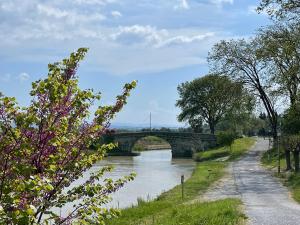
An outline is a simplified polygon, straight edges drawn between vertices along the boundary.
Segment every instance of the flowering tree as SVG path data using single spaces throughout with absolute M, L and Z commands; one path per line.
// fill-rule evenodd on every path
M 110 171 L 111 167 L 105 167 L 93 174 L 81 185 L 71 188 L 70 184 L 77 179 L 95 163 L 103 158 L 106 151 L 114 147 L 112 144 L 106 145 L 96 145 L 96 151 L 88 151 L 89 146 L 97 139 L 106 132 L 114 115 L 122 109 L 131 90 L 136 86 L 136 81 L 125 85 L 122 94 L 118 96 L 115 104 L 111 106 L 98 106 L 93 118 L 89 118 L 90 114 L 89 108 L 100 99 L 100 93 L 95 94 L 92 90 L 81 90 L 78 86 L 78 79 L 76 72 L 79 62 L 84 58 L 87 48 L 80 48 L 68 58 L 59 63 L 49 64 L 49 70 L 47 78 L 33 83 L 31 94 L 33 98 L 29 107 L 22 108 L 17 105 L 15 98 L 0 96 L 0 224 L 104 224 L 104 219 L 117 215 L 118 211 L 104 209 L 102 205 L 109 201 L 109 194 L 120 188 L 126 182 L 133 179 L 133 174 L 115 181 L 108 179 L 99 181 L 105 172 Z M 53 207 L 61 208 L 68 203 L 73 203 L 72 211 L 62 217 L 53 212 Z M 69 187 L 67 192 L 65 187 Z

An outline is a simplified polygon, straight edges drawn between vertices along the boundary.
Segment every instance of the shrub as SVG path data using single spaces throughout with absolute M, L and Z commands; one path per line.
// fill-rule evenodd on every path
M 96 162 L 102 159 L 106 151 L 112 148 L 113 144 L 93 146 L 97 149 L 92 152 L 88 150 L 89 146 L 106 132 L 114 115 L 122 109 L 131 90 L 137 83 L 125 84 L 123 93 L 117 97 L 116 104 L 109 106 L 99 106 L 94 114 L 94 118 L 88 120 L 90 109 L 94 102 L 100 100 L 100 94 L 95 93 L 91 90 L 81 90 L 78 86 L 78 79 L 76 72 L 79 63 L 85 56 L 87 49 L 82 48 L 59 63 L 49 64 L 49 70 L 47 78 L 33 82 L 31 94 L 33 98 L 30 105 L 24 108 L 18 106 L 15 98 L 0 96 L 0 220 L 0 224 L 103 224 L 104 218 L 118 215 L 116 211 L 103 209 L 102 205 L 109 201 L 109 194 L 123 186 L 125 182 L 133 179 L 133 175 L 114 181 L 106 179 L 102 182 L 98 182 L 106 171 L 111 171 L 112 167 L 105 167 L 94 173 L 82 184 L 64 191 L 74 181 L 80 177 Z M 74 204 L 73 211 L 64 216 L 58 215 L 50 209 L 54 207 L 60 208 L 69 203 Z
M 221 131 L 217 133 L 217 144 L 220 146 L 226 146 L 230 147 L 231 150 L 231 146 L 236 138 L 236 134 L 232 132 L 228 131 Z

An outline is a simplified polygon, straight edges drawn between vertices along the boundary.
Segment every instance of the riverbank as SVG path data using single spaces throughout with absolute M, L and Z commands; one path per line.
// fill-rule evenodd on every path
M 294 171 L 285 171 L 286 165 L 285 157 L 283 149 L 280 150 L 280 162 L 281 172 L 278 176 L 277 170 L 278 162 L 278 152 L 276 148 L 273 148 L 263 153 L 261 160 L 262 164 L 270 170 L 272 170 L 274 176 L 278 177 L 283 184 L 288 187 L 289 190 L 293 199 L 299 203 L 300 203 L 300 173 L 294 173 Z
M 211 202 L 193 202 L 192 200 L 199 197 L 202 194 L 215 182 L 225 174 L 225 169 L 229 162 L 229 161 L 234 160 L 253 145 L 255 139 L 249 138 L 237 139 L 232 147 L 232 150 L 228 159 L 224 161 L 211 161 L 213 160 L 198 163 L 192 175 L 184 184 L 184 196 L 182 199 L 182 193 L 181 186 L 179 185 L 168 191 L 160 195 L 156 200 L 148 202 L 140 200 L 138 206 L 124 209 L 121 211 L 122 215 L 119 218 L 107 221 L 107 224 L 112 225 L 162 225 L 160 224 L 167 225 L 180 224 L 184 225 L 191 224 L 205 224 L 209 225 L 228 224 L 241 224 L 245 221 L 245 217 L 241 210 L 241 201 L 237 199 L 227 199 Z
M 171 149 L 171 148 L 170 144 L 163 139 L 160 138 L 155 136 L 148 136 L 141 139 L 136 142 L 133 148 L 133 150 L 137 152 L 151 150 L 158 150 Z

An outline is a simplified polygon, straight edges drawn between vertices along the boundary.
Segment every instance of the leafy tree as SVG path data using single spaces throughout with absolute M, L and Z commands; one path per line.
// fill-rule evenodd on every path
M 298 150 L 295 147 L 295 138 L 300 132 L 300 105 L 298 104 L 294 104 L 296 105 L 293 105 L 284 113 L 282 123 L 283 141 L 283 146 L 285 151 L 285 155 L 287 170 L 291 170 L 290 152 L 293 152 L 294 157 L 299 157 L 297 152 L 294 152 L 294 151 Z M 293 145 L 290 145 L 292 141 Z M 293 148 L 290 146 L 294 146 Z
M 117 112 L 121 110 L 131 90 L 137 83 L 125 84 L 123 93 L 117 97 L 116 104 L 109 106 L 99 106 L 92 119 L 87 120 L 90 114 L 89 108 L 100 99 L 100 94 L 96 93 L 91 90 L 81 90 L 78 86 L 78 79 L 76 72 L 79 63 L 85 56 L 87 49 L 83 47 L 59 63 L 49 64 L 48 78 L 34 82 L 30 93 L 33 98 L 29 106 L 22 108 L 18 106 L 15 98 L 0 96 L 0 156 L 1 160 L 0 167 L 0 224 L 103 224 L 103 219 L 108 217 L 117 215 L 117 211 L 104 209 L 102 205 L 109 201 L 109 194 L 123 186 L 125 182 L 133 179 L 133 175 L 115 181 L 107 179 L 100 183 L 99 181 L 104 173 L 112 169 L 109 167 L 105 167 L 93 174 L 81 185 L 65 190 L 71 183 L 77 179 L 95 163 L 103 158 L 106 151 L 114 145 L 98 145 L 94 152 L 88 151 L 90 145 L 107 131 L 111 120 Z M 57 215 L 52 209 L 56 207 L 60 208 L 68 203 L 74 204 L 73 211 L 64 216 Z
M 275 17 L 278 19 L 295 19 L 299 18 L 300 12 L 300 2 L 297 0 L 261 0 L 259 7 L 257 8 L 258 12 L 261 12 L 266 11 L 271 17 Z
M 283 145 L 286 151 L 284 152 L 292 152 L 293 154 L 295 170 L 295 172 L 299 172 L 300 168 L 299 156 L 300 150 L 300 136 L 298 135 L 291 135 L 283 137 Z M 289 170 L 291 169 L 290 154 L 288 154 L 287 166 L 287 170 Z
M 276 24 L 260 30 L 258 37 L 259 43 L 259 48 L 257 52 L 258 57 L 261 61 L 265 62 L 268 66 L 268 72 L 271 77 L 272 81 L 277 84 L 277 90 L 276 90 L 279 94 L 288 96 L 290 100 L 290 104 L 293 105 L 297 103 L 299 99 L 300 71 L 300 57 L 299 53 L 300 45 L 300 24 L 298 23 L 276 23 Z
M 283 132 L 285 136 L 288 135 L 298 134 L 300 130 L 297 126 L 300 124 L 299 117 L 299 97 L 300 75 L 300 57 L 299 55 L 300 41 L 299 37 L 300 33 L 300 25 L 296 22 L 292 22 L 278 23 L 278 22 L 273 25 L 260 30 L 258 37 L 260 44 L 257 54 L 260 60 L 264 62 L 268 65 L 268 72 L 273 83 L 276 83 L 276 93 L 282 96 L 288 96 L 290 103 L 290 107 L 285 113 L 283 121 Z M 291 169 L 290 156 L 290 148 L 285 148 L 285 155 L 287 170 Z
M 202 121 L 204 121 L 209 125 L 210 131 L 213 135 L 215 132 L 215 128 L 219 121 L 228 113 L 234 108 L 235 104 L 242 95 L 242 85 L 236 82 L 232 82 L 228 77 L 216 74 L 210 74 L 203 77 L 194 80 L 190 82 L 186 82 L 178 86 L 178 90 L 180 98 L 181 99 L 177 100 L 176 106 L 180 107 L 182 111 L 178 117 L 179 121 L 183 121 L 194 122 L 190 125 L 194 127 L 197 125 L 202 127 Z
M 277 139 L 277 114 L 274 102 L 271 94 L 272 88 L 269 84 L 270 79 L 267 73 L 267 65 L 263 62 L 257 57 L 257 53 L 259 45 L 257 40 L 255 39 L 248 41 L 242 40 L 221 41 L 214 46 L 212 50 L 209 54 L 208 60 L 214 71 L 221 73 L 228 74 L 235 80 L 242 82 L 248 89 L 252 93 L 261 100 L 267 113 L 270 123 L 272 127 L 272 132 L 274 139 Z
M 225 131 L 229 131 L 233 132 L 237 134 L 241 134 L 246 133 L 250 125 L 248 124 L 253 121 L 252 117 L 253 117 L 252 113 L 254 108 L 255 100 L 252 95 L 250 95 L 244 88 L 242 95 L 233 103 L 235 104 L 232 110 L 225 115 L 220 122 L 217 127 L 217 130 Z
M 193 131 L 194 132 L 199 133 L 203 132 L 203 122 L 202 118 L 196 118 L 198 117 L 194 118 L 195 117 L 191 118 L 188 121 L 188 122 L 190 125 Z
M 282 123 L 282 129 L 283 133 L 287 135 L 300 134 L 300 104 L 298 104 L 291 107 L 284 113 Z

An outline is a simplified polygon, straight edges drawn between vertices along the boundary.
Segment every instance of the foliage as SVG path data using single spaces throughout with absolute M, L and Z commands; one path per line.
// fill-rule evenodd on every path
M 105 167 L 90 176 L 83 184 L 64 190 L 68 187 L 95 163 L 103 158 L 106 151 L 114 146 L 110 145 L 96 145 L 96 151 L 88 151 L 88 147 L 92 144 L 93 140 L 97 139 L 106 132 L 110 121 L 116 113 L 120 111 L 131 91 L 137 83 L 125 84 L 123 93 L 117 97 L 116 105 L 98 107 L 91 122 L 86 121 L 90 113 L 89 108 L 100 99 L 100 95 L 92 90 L 81 90 L 78 86 L 78 79 L 76 72 L 79 62 L 84 58 L 87 48 L 80 48 L 68 58 L 59 63 L 49 64 L 49 70 L 48 75 L 45 79 L 34 82 L 30 93 L 33 98 L 29 106 L 22 108 L 18 106 L 15 98 L 0 96 L 0 122 L 1 126 L 0 141 L 0 224 L 103 224 L 104 218 L 116 216 L 118 213 L 114 210 L 108 210 L 100 207 L 109 201 L 109 194 L 123 186 L 125 182 L 133 179 L 133 175 L 114 181 L 108 178 L 99 184 L 99 180 L 105 172 L 111 171 L 111 167 Z M 74 204 L 73 211 L 64 216 L 59 216 L 51 209 L 55 207 L 60 208 L 68 203 Z
M 291 107 L 287 110 L 283 116 L 282 126 L 282 130 L 285 135 L 298 134 L 300 133 L 300 105 L 298 104 Z
M 233 40 L 227 41 L 223 40 L 215 45 L 209 54 L 208 60 L 213 70 L 220 73 L 227 74 L 235 80 L 243 83 L 247 89 L 262 101 L 266 111 L 271 125 L 274 138 L 276 139 L 277 135 L 277 114 L 274 100 L 272 94 L 272 86 L 269 85 L 270 78 L 267 74 L 267 65 L 257 57 L 257 52 L 259 48 L 259 43 L 257 39 L 246 40 L 242 39 L 240 40 Z
M 287 149 L 290 151 L 299 151 L 300 149 L 299 150 L 300 144 L 300 135 L 290 135 L 288 136 L 283 136 L 282 139 L 282 145 Z
M 235 133 L 228 131 L 221 131 L 217 133 L 217 144 L 220 146 L 229 146 L 231 149 L 231 146 L 236 138 L 237 137 Z
M 132 150 L 136 152 L 145 151 L 145 146 L 144 146 L 141 144 L 138 143 L 134 145 Z
M 244 90 L 243 89 L 243 94 L 236 100 L 235 105 L 232 110 L 225 115 L 221 120 L 217 126 L 216 129 L 219 131 L 230 131 L 239 135 L 248 134 L 256 131 L 254 131 L 259 124 L 257 124 L 255 119 L 255 115 L 253 115 L 253 111 L 255 103 L 255 101 L 254 97 Z
M 228 148 L 222 147 L 218 147 L 218 148 L 202 152 L 197 152 L 199 153 L 194 154 L 194 159 L 197 161 L 201 162 L 210 160 L 214 160 L 222 157 L 229 156 L 229 160 L 233 160 L 239 157 L 245 153 L 254 143 L 254 139 L 252 138 L 246 137 L 248 138 L 244 138 L 236 139 L 233 144 L 231 148 L 231 151 L 228 150 Z
M 228 113 L 234 108 L 241 97 L 243 93 L 243 89 L 241 84 L 237 82 L 232 82 L 228 77 L 215 74 L 210 74 L 203 77 L 194 80 L 190 82 L 186 82 L 178 86 L 178 90 L 180 98 L 181 99 L 177 100 L 176 106 L 180 107 L 182 111 L 178 117 L 179 121 L 188 121 L 192 127 L 202 127 L 202 121 L 204 121 L 209 125 L 211 133 L 215 133 L 215 127 L 218 122 Z
M 300 41 L 299 37 L 300 35 L 300 23 L 275 23 L 275 24 L 262 29 L 261 28 L 257 38 L 259 44 L 259 48 L 257 52 L 258 59 L 268 65 L 268 73 L 270 77 L 272 83 L 276 83 L 276 90 L 280 95 L 284 95 L 288 96 L 290 100 L 290 104 L 293 105 L 297 103 L 299 99 L 300 71 L 300 59 L 299 55 Z
M 293 199 L 300 203 L 300 174 L 298 173 L 291 173 L 288 171 L 280 174 L 281 181 L 290 189 Z M 269 168 L 273 168 L 277 167 L 278 153 L 277 149 L 276 148 L 272 148 L 263 154 L 261 161 L 263 165 L 269 167 Z M 282 147 L 280 150 L 281 168 L 285 168 L 286 166 L 286 161 L 282 159 L 284 159 L 284 150 Z
M 261 0 L 261 2 L 258 8 L 257 7 L 258 12 L 261 12 L 266 11 L 270 16 L 275 17 L 278 19 L 295 19 L 299 18 L 300 12 L 300 2 L 297 0 Z

